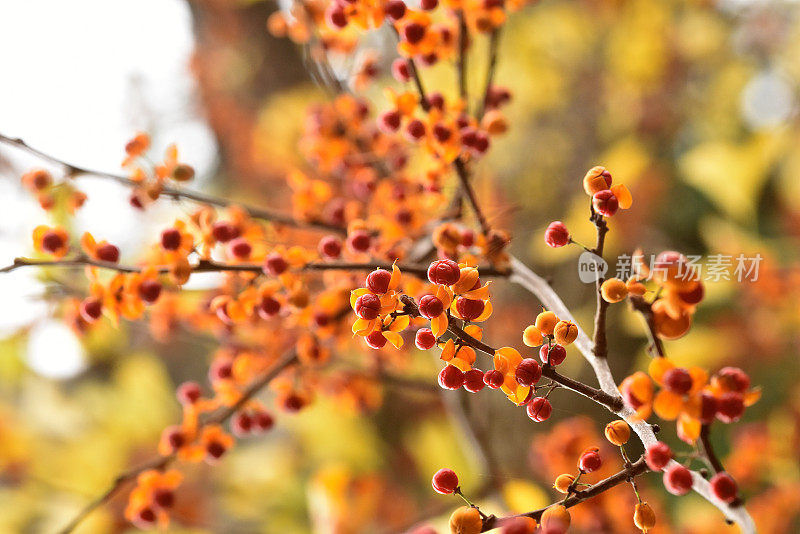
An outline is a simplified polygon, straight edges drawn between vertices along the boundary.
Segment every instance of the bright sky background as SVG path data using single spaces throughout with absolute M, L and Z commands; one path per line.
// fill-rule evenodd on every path
M 171 142 L 178 143 L 182 159 L 192 164 L 201 177 L 211 169 L 216 151 L 214 141 L 195 105 L 193 79 L 188 69 L 193 43 L 190 13 L 184 0 L 28 0 L 0 3 L 0 133 L 22 138 L 34 147 L 84 167 L 119 172 L 125 143 L 138 129 L 149 132 L 159 153 Z M 68 329 L 57 321 L 47 320 L 48 310 L 36 296 L 42 293 L 34 270 L 22 270 L 0 276 L 0 292 L 5 303 L 0 309 L 0 337 L 14 333 L 19 327 L 34 324 L 28 348 L 28 362 L 34 370 L 46 376 L 67 377 L 79 371 L 83 365 L 82 350 Z M 98 179 L 80 179 L 89 198 L 76 221 L 79 231 L 88 230 L 119 245 L 124 255 L 133 255 L 145 240 L 152 238 L 175 213 L 170 206 L 141 215 L 128 207 L 128 190 Z M 15 256 L 30 254 L 32 227 L 49 221 L 33 199 L 19 187 L 19 175 L 0 174 L 0 265 L 10 264 Z M 24 171 L 39 162 L 1 145 L 0 150 Z

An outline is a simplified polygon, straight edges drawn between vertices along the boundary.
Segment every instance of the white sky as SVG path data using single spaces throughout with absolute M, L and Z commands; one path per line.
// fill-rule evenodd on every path
M 189 11 L 184 0 L 0 0 L 0 133 L 22 138 L 34 147 L 84 167 L 119 172 L 125 143 L 137 130 L 149 131 L 160 156 L 167 144 L 177 142 L 183 160 L 193 165 L 201 177 L 212 168 L 216 151 L 212 135 L 197 113 L 193 95 L 194 81 L 188 69 L 193 43 Z M 42 292 L 32 269 L 0 275 L 0 291 L 5 305 L 0 306 L 0 337 L 11 334 L 24 325 L 40 323 L 32 332 L 28 360 L 34 370 L 48 376 L 65 377 L 80 371 L 82 358 L 78 344 L 69 342 L 69 332 L 46 320 L 48 309 L 34 297 Z M 121 246 L 123 258 L 134 256 L 143 242 L 154 237 L 159 227 L 175 216 L 170 206 L 141 215 L 127 206 L 128 190 L 97 179 L 80 179 L 89 199 L 76 221 L 79 231 L 88 230 Z M 0 175 L 0 265 L 10 264 L 14 256 L 30 254 L 32 227 L 48 222 L 47 216 L 19 186 L 19 176 Z M 37 161 L 0 145 L 4 155 L 13 157 L 21 171 L 36 165 Z

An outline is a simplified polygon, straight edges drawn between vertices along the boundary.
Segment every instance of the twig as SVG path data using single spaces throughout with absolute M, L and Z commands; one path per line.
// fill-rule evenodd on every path
M 116 477 L 110 487 L 101 495 L 87 504 L 58 534 L 70 534 L 92 512 L 107 502 L 122 489 L 125 484 L 136 479 L 139 474 L 150 469 L 156 469 L 163 470 L 177 459 L 177 455 L 173 453 L 167 456 L 159 457 L 136 467 Z M 262 376 L 254 381 L 242 394 L 239 400 L 232 405 L 218 412 L 201 425 L 220 424 L 226 421 L 232 416 L 256 395 L 268 384 L 284 370 L 298 361 L 297 353 L 293 348 Z
M 482 231 L 485 235 L 489 233 L 491 228 L 479 205 L 475 192 L 469 180 L 469 172 L 462 158 L 458 157 L 453 162 L 455 169 L 461 184 L 461 188 L 466 195 L 474 212 L 479 222 Z
M 601 287 L 604 280 L 603 276 L 598 276 L 596 283 L 596 308 L 593 339 L 594 353 L 597 358 L 606 359 L 608 355 L 606 324 L 607 311 L 609 304 L 606 300 L 602 298 Z M 608 226 L 603 217 L 592 208 L 590 220 L 594 223 L 597 232 L 596 245 L 592 252 L 602 260 L 604 251 L 605 237 L 608 231 Z
M 476 119 L 480 122 L 485 113 L 487 101 L 492 87 L 494 78 L 496 71 L 501 30 L 501 27 L 497 27 L 491 32 L 489 39 L 489 47 L 487 71 L 483 96 L 478 104 L 478 109 L 476 113 Z
M 465 105 L 468 107 L 467 76 L 467 64 L 468 30 L 463 11 L 459 10 L 457 14 L 459 30 L 457 66 L 457 77 L 459 94 Z
M 537 297 L 542 304 L 562 319 L 575 322 L 571 314 L 560 298 L 547 282 L 531 270 L 516 258 L 512 256 L 511 261 L 512 276 L 511 281 L 520 285 Z M 720 501 L 713 496 L 709 484 L 699 473 L 692 471 L 693 490 L 717 507 L 728 519 L 737 523 L 743 534 L 755 534 L 755 525 L 751 517 L 743 506 L 734 507 Z M 606 359 L 596 358 L 591 341 L 582 329 L 578 325 L 578 335 L 575 345 L 592 367 L 602 390 L 612 396 L 619 397 L 620 395 Z M 657 442 L 653 427 L 639 417 L 633 408 L 624 402 L 622 409 L 617 414 L 627 422 L 639 437 L 645 448 Z
M 165 186 L 161 191 L 163 195 L 177 199 L 181 198 L 204 204 L 220 207 L 239 206 L 254 218 L 297 228 L 322 230 L 342 234 L 346 234 L 346 229 L 340 226 L 320 221 L 301 221 L 287 214 L 280 213 L 240 203 L 198 192 L 184 189 Z M 139 186 L 137 182 L 125 176 L 91 169 L 72 164 L 32 147 L 19 138 L 13 138 L 0 134 L 0 142 L 17 147 L 44 160 L 64 168 L 68 176 L 73 177 L 81 175 L 87 175 L 112 180 L 124 186 L 133 188 Z
M 657 357 L 665 357 L 665 352 L 663 343 L 657 335 L 652 305 L 643 298 L 636 295 L 630 295 L 629 299 L 632 309 L 640 313 L 645 323 L 648 340 L 648 345 L 647 349 L 650 354 Z
M 583 490 L 576 490 L 560 504 L 568 508 L 598 495 L 618 485 L 626 482 L 644 473 L 648 470 L 643 456 L 635 462 L 613 475 Z M 481 533 L 501 527 L 504 522 L 517 517 L 528 517 L 540 521 L 542 514 L 549 508 L 547 507 L 520 514 L 506 517 L 489 516 L 485 519 Z

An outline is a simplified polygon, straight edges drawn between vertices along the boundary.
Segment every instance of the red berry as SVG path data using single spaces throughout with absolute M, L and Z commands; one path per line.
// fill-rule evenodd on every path
M 413 119 L 409 121 L 406 127 L 406 132 L 407 136 L 410 140 L 415 141 L 420 139 L 425 136 L 426 130 L 425 124 L 421 120 L 417 119 Z
M 723 390 L 741 393 L 745 393 L 750 386 L 750 378 L 742 369 L 735 367 L 725 367 L 718 372 L 716 376 L 717 381 Z
M 663 376 L 663 387 L 668 390 L 679 395 L 683 395 L 687 393 L 691 390 L 693 383 L 690 373 L 685 368 L 673 368 L 666 371 Z
M 192 405 L 200 399 L 202 394 L 200 386 L 197 382 L 189 381 L 182 384 L 177 388 L 176 393 L 177 398 L 182 405 Z
M 318 248 L 319 251 L 322 256 L 328 259 L 335 259 L 340 257 L 342 249 L 342 244 L 340 239 L 334 236 L 326 236 L 320 240 Z
M 452 494 L 458 486 L 459 482 L 457 475 L 452 469 L 441 469 L 433 475 L 432 481 L 432 485 L 435 491 L 442 494 Z
M 395 110 L 389 110 L 379 115 L 378 120 L 378 125 L 380 129 L 387 133 L 394 133 L 400 128 L 401 122 L 401 114 Z
M 169 446 L 172 452 L 175 452 L 186 444 L 186 437 L 179 426 L 170 426 L 164 429 L 162 436 L 163 441 Z
M 161 488 L 154 491 L 153 496 L 153 500 L 155 504 L 159 507 L 163 509 L 171 508 L 174 504 L 174 493 L 170 490 Z
M 473 230 L 469 229 L 464 229 L 461 233 L 461 246 L 468 248 L 473 246 L 475 242 L 475 234 Z
M 476 369 L 471 369 L 465 373 L 465 379 L 464 388 L 468 391 L 474 393 L 481 391 L 485 386 L 483 379 L 484 375 L 483 371 Z
M 230 379 L 233 375 L 233 370 L 232 363 L 228 361 L 216 360 L 211 365 L 209 369 L 209 378 L 211 382 Z
M 645 454 L 645 461 L 649 468 L 654 471 L 661 471 L 669 462 L 673 456 L 671 449 L 667 444 L 659 441 L 647 447 Z
M 433 347 L 436 343 L 436 338 L 430 329 L 426 328 L 421 328 L 423 329 L 418 330 L 415 337 L 415 345 L 421 350 L 427 350 Z
M 737 485 L 734 479 L 726 472 L 720 472 L 713 476 L 710 481 L 711 490 L 716 498 L 729 504 L 735 500 L 737 496 Z
M 245 239 L 240 237 L 235 239 L 231 241 L 229 245 L 229 249 L 232 255 L 236 258 L 241 260 L 248 259 L 252 251 L 252 247 L 249 242 Z
M 387 16 L 395 21 L 399 20 L 405 15 L 406 11 L 406 7 L 405 3 L 401 0 L 391 0 L 386 4 L 385 11 Z
M 381 304 L 380 299 L 375 295 L 371 293 L 367 293 L 358 297 L 355 303 L 354 309 L 357 316 L 366 320 L 371 320 L 376 318 L 380 312 Z
M 169 228 L 164 230 L 161 234 L 161 246 L 166 250 L 172 251 L 177 250 L 180 246 L 182 238 L 181 234 L 179 230 L 175 228 Z
M 477 153 L 482 154 L 486 153 L 488 151 L 490 144 L 490 140 L 488 136 L 485 132 L 481 131 L 476 131 L 475 138 L 472 144 L 472 147 Z
M 580 470 L 586 473 L 590 473 L 599 469 L 603 463 L 599 451 L 596 447 L 588 449 L 581 454 L 578 465 Z
M 496 389 L 500 388 L 503 384 L 505 379 L 503 374 L 499 371 L 495 370 L 488 370 L 484 375 L 483 379 L 485 384 L 491 388 Z
M 371 236 L 365 230 L 356 230 L 349 235 L 347 241 L 351 250 L 355 252 L 364 252 L 368 251 L 371 245 Z
M 518 383 L 523 386 L 531 386 L 537 383 L 540 379 L 542 375 L 542 371 L 541 367 L 537 361 L 531 358 L 526 358 L 519 363 L 515 371 L 515 377 Z
M 462 297 L 458 297 L 456 303 L 456 308 L 459 314 L 464 320 L 469 321 L 477 319 L 484 312 L 485 306 L 484 302 L 480 300 L 469 299 Z
M 347 26 L 348 21 L 344 11 L 342 7 L 336 3 L 332 3 L 329 8 L 326 12 L 326 19 L 329 25 L 334 28 L 341 29 Z
M 596 212 L 604 216 L 609 217 L 613 216 L 618 211 L 619 207 L 618 199 L 616 197 L 610 190 L 605 190 L 595 193 L 592 200 L 592 204 Z
M 266 257 L 264 265 L 264 272 L 273 276 L 278 276 L 284 273 L 288 269 L 289 265 L 286 259 L 278 253 L 273 252 Z
M 221 443 L 217 441 L 211 441 L 205 445 L 206 455 L 206 459 L 211 461 L 219 459 L 227 450 L 225 446 Z
M 543 363 L 548 363 L 551 365 L 556 366 L 562 363 L 565 359 L 567 355 L 566 349 L 562 346 L 557 344 L 548 345 L 544 344 L 540 349 L 540 358 Z
M 743 414 L 745 409 L 743 396 L 739 393 L 733 392 L 726 392 L 717 398 L 717 418 L 725 423 L 729 423 L 737 421 Z
M 701 408 L 700 419 L 702 424 L 710 424 L 715 418 L 718 408 L 718 403 L 716 397 L 708 393 L 704 392 L 701 395 Z
M 315 311 L 312 316 L 314 323 L 317 327 L 323 328 L 329 324 L 331 319 L 330 315 L 324 312 L 320 311 Z
M 443 313 L 444 309 L 443 302 L 437 297 L 433 295 L 424 295 L 419 302 L 419 310 L 421 315 L 426 318 L 431 319 L 438 316 Z
M 433 127 L 432 131 L 435 138 L 439 143 L 446 143 L 452 136 L 452 130 L 444 124 L 438 123 Z
M 676 464 L 671 466 L 664 471 L 663 481 L 666 488 L 669 492 L 675 495 L 685 495 L 691 490 L 693 482 L 691 472 L 685 466 L 678 464 Z
M 442 110 L 445 102 L 443 94 L 437 91 L 429 94 L 427 97 L 428 102 L 431 108 Z
M 365 337 L 365 341 L 370 348 L 377 349 L 383 348 L 386 344 L 387 340 L 381 331 L 374 331 Z
M 281 303 L 273 297 L 267 296 L 262 299 L 257 308 L 258 315 L 264 319 L 268 319 L 273 317 L 278 314 L 281 308 Z
M 157 301 L 162 291 L 162 285 L 159 281 L 150 279 L 145 279 L 139 287 L 139 295 L 141 299 L 147 303 L 153 303 Z
M 99 246 L 96 250 L 96 254 L 99 259 L 106 262 L 115 263 L 119 261 L 120 253 L 119 249 L 115 245 L 108 243 Z
M 369 274 L 366 279 L 366 286 L 375 293 L 382 294 L 386 293 L 388 291 L 388 287 L 391 280 L 391 274 L 389 271 L 382 269 L 376 269 Z
M 503 521 L 500 533 L 503 534 L 528 534 L 532 533 L 530 519 L 521 517 L 516 517 Z
M 136 522 L 144 525 L 148 525 L 152 524 L 156 522 L 157 517 L 154 511 L 150 507 L 145 507 L 138 511 L 136 518 Z
M 420 6 L 422 10 L 426 10 L 429 11 L 435 9 L 438 5 L 438 0 L 420 0 Z
M 438 383 L 442 388 L 454 390 L 459 388 L 465 383 L 465 373 L 453 365 L 448 365 L 440 371 L 438 378 Z
M 212 229 L 212 235 L 217 242 L 226 243 L 239 236 L 239 232 L 237 228 L 230 223 L 225 221 L 218 221 L 213 224 Z
M 395 79 L 400 82 L 407 82 L 411 79 L 411 75 L 409 65 L 407 60 L 403 58 L 398 58 L 393 61 L 391 68 L 391 71 Z
M 541 397 L 533 397 L 527 404 L 526 410 L 529 417 L 536 422 L 542 422 L 548 419 L 552 413 L 552 406 L 548 399 Z
M 80 312 L 83 319 L 90 323 L 94 322 L 100 318 L 102 314 L 102 302 L 98 299 L 94 297 L 88 297 L 82 301 L 80 308 Z
M 49 253 L 55 253 L 65 246 L 65 241 L 62 235 L 55 231 L 51 230 L 45 233 L 42 238 L 42 246 L 43 250 Z
M 703 300 L 704 296 L 704 285 L 698 281 L 693 289 L 689 291 L 684 291 L 678 293 L 680 300 L 687 304 L 697 304 Z
M 425 27 L 418 23 L 413 22 L 404 26 L 402 32 L 402 36 L 407 42 L 411 44 L 415 44 L 419 42 L 423 39 L 426 32 Z
M 457 283 L 460 278 L 460 268 L 455 261 L 447 259 L 443 259 L 432 262 L 429 267 L 427 273 L 428 278 L 431 283 L 435 284 L 452 285 Z
M 268 412 L 259 410 L 253 414 L 253 422 L 256 429 L 260 432 L 266 432 L 274 426 L 274 419 Z
M 557 248 L 567 245 L 570 241 L 570 234 L 566 226 L 562 221 L 554 221 L 549 225 L 545 231 L 545 241 L 550 247 Z
M 245 412 L 239 412 L 232 418 L 231 427 L 234 434 L 240 437 L 243 437 L 250 434 L 253 424 L 252 418 Z

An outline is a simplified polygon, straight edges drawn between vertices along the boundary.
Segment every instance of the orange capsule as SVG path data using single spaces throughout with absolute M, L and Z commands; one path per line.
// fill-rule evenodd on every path
M 655 514 L 651 507 L 645 502 L 636 504 L 634 514 L 634 524 L 645 534 L 654 527 L 656 520 Z
M 586 173 L 583 180 L 583 186 L 586 193 L 591 196 L 600 191 L 607 190 L 611 187 L 612 179 L 611 175 L 603 166 L 595 166 Z
M 571 519 L 570 515 L 566 508 L 562 505 L 552 505 L 545 510 L 541 517 L 541 524 L 543 531 L 558 533 L 566 532 L 570 525 Z
M 523 342 L 526 346 L 531 347 L 535 347 L 540 345 L 543 343 L 543 339 L 542 334 L 539 330 L 535 325 L 528 325 L 523 332 Z
M 578 332 L 577 326 L 573 322 L 561 320 L 555 325 L 554 334 L 556 342 L 561 345 L 564 346 L 571 344 L 577 338 Z
M 559 320 L 553 311 L 544 311 L 539 313 L 535 321 L 535 327 L 544 335 L 553 335 L 555 327 Z
M 625 299 L 628 294 L 628 287 L 623 281 L 617 278 L 611 278 L 604 281 L 600 289 L 603 299 L 610 303 L 616 303 Z
M 628 442 L 630 438 L 630 433 L 631 431 L 629 425 L 623 420 L 616 420 L 607 424 L 604 431 L 606 439 L 611 443 L 617 446 L 621 446 Z
M 575 480 L 575 475 L 565 473 L 558 476 L 553 484 L 553 488 L 557 490 L 558 492 L 566 494 L 569 488 Z
M 467 506 L 463 506 L 455 510 L 450 517 L 449 523 L 451 534 L 479 534 L 483 526 L 483 521 L 477 508 Z

